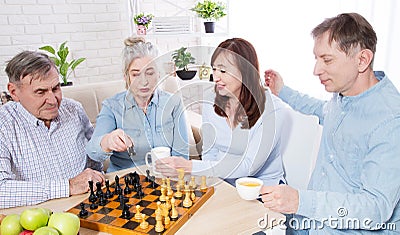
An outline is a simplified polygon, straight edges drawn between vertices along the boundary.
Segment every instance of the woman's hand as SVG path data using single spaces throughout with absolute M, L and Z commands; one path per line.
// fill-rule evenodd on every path
M 181 157 L 172 156 L 166 158 L 158 159 L 155 163 L 155 167 L 157 172 L 160 172 L 163 176 L 170 177 L 177 177 L 178 175 L 177 169 L 182 169 L 187 173 L 191 173 L 192 169 L 192 161 Z
M 100 143 L 101 148 L 106 152 L 116 151 L 117 152 L 121 152 L 126 151 L 128 147 L 130 147 L 134 144 L 132 139 L 121 129 L 117 129 L 105 135 L 102 139 Z

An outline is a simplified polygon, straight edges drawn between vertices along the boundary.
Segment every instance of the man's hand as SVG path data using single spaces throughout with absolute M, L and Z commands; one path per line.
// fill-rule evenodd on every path
M 94 184 L 97 182 L 101 182 L 103 184 L 105 180 L 104 175 L 100 172 L 87 168 L 81 173 L 75 177 L 70 179 L 69 180 L 69 185 L 70 195 L 75 195 L 84 193 L 88 192 L 89 188 L 88 180 L 89 181 L 93 180 Z
M 266 70 L 264 75 L 265 81 L 265 86 L 269 87 L 271 91 L 274 95 L 278 96 L 279 92 L 280 92 L 284 85 L 283 80 L 280 74 L 277 72 L 271 69 L 267 70 Z
M 117 152 L 121 152 L 126 151 L 128 147 L 134 145 L 134 144 L 131 138 L 121 129 L 117 129 L 105 135 L 102 139 L 100 143 L 101 148 L 106 152 L 116 151 Z
M 288 214 L 296 213 L 298 209 L 299 205 L 299 195 L 297 190 L 287 185 L 279 185 L 275 186 L 263 186 L 260 193 L 263 194 L 262 199 L 264 203 L 264 207 L 272 210 L 278 212 Z
M 170 177 L 177 177 L 178 175 L 177 169 L 184 169 L 185 173 L 191 173 L 192 169 L 192 162 L 181 157 L 171 156 L 173 157 L 170 157 L 159 159 L 155 162 L 155 167 L 156 171 L 162 173 L 163 176 Z

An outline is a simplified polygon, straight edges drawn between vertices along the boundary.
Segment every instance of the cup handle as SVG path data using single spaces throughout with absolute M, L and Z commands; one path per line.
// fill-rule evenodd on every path
M 145 156 L 145 160 L 146 166 L 151 167 L 153 167 L 149 164 L 148 159 L 149 154 L 151 158 L 151 152 L 147 152 Z

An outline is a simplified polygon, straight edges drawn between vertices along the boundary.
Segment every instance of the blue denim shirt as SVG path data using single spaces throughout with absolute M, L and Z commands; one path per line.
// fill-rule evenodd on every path
M 379 82 L 368 90 L 356 96 L 346 97 L 335 93 L 330 101 L 320 101 L 301 94 L 287 87 L 283 88 L 279 95 L 282 99 L 295 109 L 303 113 L 318 116 L 323 128 L 321 144 L 316 165 L 307 190 L 299 190 L 299 206 L 297 214 L 319 220 L 331 217 L 345 220 L 355 218 L 361 221 L 360 227 L 366 230 L 333 230 L 325 220 L 323 230 L 309 230 L 314 234 L 337 234 L 346 233 L 367 234 L 372 233 L 376 223 L 396 223 L 397 233 L 400 229 L 400 208 L 399 204 L 400 194 L 400 94 L 383 72 L 374 72 Z M 371 221 L 367 227 L 362 224 L 367 218 Z M 395 231 L 374 231 L 380 233 L 391 234 Z
M 141 110 L 131 95 L 126 92 L 121 92 L 103 101 L 101 110 L 96 120 L 96 126 L 92 137 L 87 146 L 87 154 L 94 160 L 102 162 L 110 156 L 110 165 L 107 172 L 111 172 L 136 166 L 145 164 L 144 158 L 146 153 L 150 151 L 152 147 L 163 146 L 170 146 L 172 156 L 181 156 L 187 159 L 189 154 L 188 136 L 188 132 L 183 104 L 179 95 L 172 95 L 160 90 L 156 90 L 148 106 L 146 114 Z M 118 128 L 124 130 L 126 134 L 132 138 L 135 144 L 136 155 L 133 160 L 128 155 L 127 151 L 106 153 L 101 149 L 100 144 L 101 140 L 105 135 Z

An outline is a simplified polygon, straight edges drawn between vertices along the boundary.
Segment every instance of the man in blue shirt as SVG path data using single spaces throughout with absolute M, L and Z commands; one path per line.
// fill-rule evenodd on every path
M 331 101 L 321 101 L 299 93 L 284 85 L 281 76 L 273 70 L 266 70 L 265 75 L 266 85 L 283 100 L 295 109 L 303 113 L 317 116 L 324 127 L 318 159 L 307 190 L 297 190 L 287 185 L 266 187 L 262 189 L 264 206 L 274 211 L 287 214 L 288 233 L 297 232 L 316 234 L 376 234 L 392 234 L 400 230 L 400 208 L 399 204 L 400 194 L 400 94 L 384 73 L 373 71 L 373 61 L 376 48 L 377 38 L 372 26 L 359 14 L 350 13 L 327 19 L 313 30 L 315 60 L 314 75 L 318 76 L 326 91 L 334 93 Z

